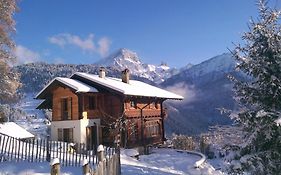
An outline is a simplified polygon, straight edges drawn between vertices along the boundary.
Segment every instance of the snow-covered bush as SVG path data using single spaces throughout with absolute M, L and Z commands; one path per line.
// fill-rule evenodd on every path
M 172 142 L 173 148 L 177 149 L 186 150 L 194 150 L 195 148 L 195 143 L 193 138 L 189 136 L 181 135 L 173 135 Z
M 199 144 L 199 148 L 202 153 L 206 155 L 207 155 L 208 158 L 211 159 L 215 157 L 215 154 L 212 148 L 212 144 L 210 135 L 208 135 L 204 134 L 206 135 L 201 135 Z
M 10 105 L 4 104 L 6 105 L 0 105 L 0 111 L 1 115 L 0 116 L 4 116 L 0 118 L 1 122 L 14 121 L 21 119 L 23 119 L 25 116 L 26 115 L 25 112 L 20 109 L 13 107 L 10 106 Z

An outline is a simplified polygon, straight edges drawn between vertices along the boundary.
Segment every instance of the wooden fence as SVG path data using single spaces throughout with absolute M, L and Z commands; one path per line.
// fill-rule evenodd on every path
M 98 153 L 98 163 L 96 169 L 95 169 L 89 174 L 98 175 L 119 175 L 121 174 L 120 159 L 120 154 L 112 154 L 112 156 L 111 157 L 107 156 L 103 156 L 106 155 L 101 152 L 103 151 L 99 152 Z
M 120 158 L 120 154 L 107 154 L 107 156 L 105 156 L 106 154 L 106 149 L 105 151 L 103 145 L 98 146 L 102 148 L 103 149 L 98 149 L 97 154 L 98 159 L 98 163 L 94 166 L 90 166 L 90 164 L 88 160 L 86 159 L 84 159 L 81 163 L 83 175 L 120 175 L 121 173 Z M 56 159 L 52 159 L 50 164 L 51 166 L 50 174 L 53 175 L 60 175 L 60 162 L 58 158 L 54 158 Z
M 20 140 L 16 138 L 1 134 L 0 135 L 0 162 L 7 161 L 18 161 L 39 162 L 50 161 L 51 159 L 58 158 L 62 166 L 81 166 L 81 161 L 87 159 L 91 165 L 98 164 L 98 161 L 96 149 L 92 150 L 88 150 L 85 144 L 76 144 L 56 141 L 52 141 L 45 139 L 38 139 Z M 106 157 L 113 157 L 116 153 L 116 149 L 112 148 L 106 147 L 104 153 Z

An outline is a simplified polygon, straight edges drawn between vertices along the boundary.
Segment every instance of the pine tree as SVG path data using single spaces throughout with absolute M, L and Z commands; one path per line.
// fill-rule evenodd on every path
M 15 22 L 13 18 L 13 16 L 17 8 L 16 4 L 16 0 L 0 0 L 0 119 L 2 119 L 3 121 L 4 114 L 2 110 L 3 109 L 1 104 L 5 104 L 10 103 L 15 99 L 16 91 L 19 85 L 18 80 L 18 75 L 14 73 L 10 70 L 12 64 L 15 60 L 12 53 L 13 53 L 14 45 L 12 38 L 11 40 L 11 36 L 15 31 Z
M 280 119 L 281 107 L 281 27 L 279 18 L 280 11 L 268 7 L 264 0 L 259 0 L 259 16 L 256 21 L 251 20 L 249 24 L 250 31 L 245 33 L 242 38 L 245 42 L 245 44 L 237 46 L 233 53 L 238 63 L 236 69 L 247 75 L 247 81 L 233 78 L 235 85 L 236 98 L 241 106 L 241 110 L 237 117 L 237 120 L 246 132 L 245 141 L 232 160 L 230 168 L 232 174 L 239 174 L 245 172 L 249 172 L 252 174 L 280 174 L 281 170 L 281 126 L 276 121 Z

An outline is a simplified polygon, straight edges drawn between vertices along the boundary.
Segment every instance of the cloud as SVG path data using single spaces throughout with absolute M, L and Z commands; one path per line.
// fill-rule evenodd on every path
M 167 90 L 182 96 L 184 97 L 184 100 L 182 101 L 180 101 L 180 103 L 184 103 L 185 104 L 195 101 L 198 95 L 198 94 L 197 90 L 196 90 L 194 85 L 189 85 L 183 82 L 180 82 L 173 85 L 174 86 L 169 86 L 166 88 Z M 176 100 L 175 102 L 177 102 Z
M 64 46 L 66 43 L 65 39 L 63 37 L 59 36 L 52 36 L 54 37 L 50 37 L 49 40 L 50 43 L 55 44 L 61 47 L 65 47 Z
M 74 35 L 67 33 L 63 33 L 48 38 L 49 42 L 53 44 L 57 45 L 62 48 L 64 48 L 68 45 L 70 45 L 75 46 L 79 48 L 84 52 L 93 53 L 97 53 L 103 57 L 107 55 L 111 44 L 111 42 L 108 38 L 104 37 L 98 40 L 97 43 L 98 47 L 97 48 L 94 39 L 94 34 L 90 34 L 85 38 L 84 39 L 76 35 Z
M 111 42 L 108 38 L 104 37 L 102 38 L 98 41 L 98 47 L 99 45 L 98 50 L 99 54 L 104 57 L 105 56 L 108 54 L 109 48 L 111 44 Z
M 40 54 L 29 49 L 21 45 L 17 45 L 14 51 L 14 53 L 17 58 L 17 63 L 15 64 L 24 64 L 36 62 L 40 61 Z

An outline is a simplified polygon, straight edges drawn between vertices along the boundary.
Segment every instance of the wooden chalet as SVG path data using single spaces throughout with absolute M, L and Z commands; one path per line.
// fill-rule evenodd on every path
M 183 97 L 167 91 L 139 81 L 129 79 L 129 69 L 122 71 L 121 79 L 109 77 L 105 76 L 105 69 L 101 67 L 99 75 L 78 72 L 73 74 L 70 78 L 64 78 L 58 77 L 54 79 L 43 89 L 39 92 L 36 98 L 45 100 L 36 108 L 41 109 L 52 109 L 51 139 L 55 140 L 79 143 L 85 143 L 89 149 L 98 144 L 113 145 L 115 140 L 120 140 L 121 146 L 128 147 L 141 146 L 161 143 L 165 140 L 164 131 L 164 119 L 166 112 L 163 107 L 163 102 L 168 99 L 182 100 Z

